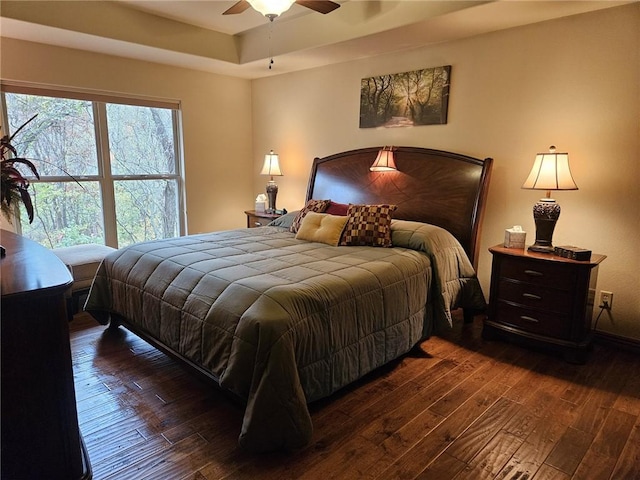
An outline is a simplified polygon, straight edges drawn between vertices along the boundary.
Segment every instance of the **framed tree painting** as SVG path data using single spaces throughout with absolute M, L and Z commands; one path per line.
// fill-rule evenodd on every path
M 400 127 L 439 124 L 447 124 L 447 117 L 451 66 L 442 66 L 408 72 L 365 78 L 361 80 L 360 117 L 360 128 L 391 127 Z

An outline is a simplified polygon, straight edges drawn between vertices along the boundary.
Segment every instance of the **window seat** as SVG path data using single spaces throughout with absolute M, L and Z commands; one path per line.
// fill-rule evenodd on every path
M 106 255 L 116 250 L 108 246 L 96 244 L 86 244 L 75 246 L 56 248 L 51 251 L 65 264 L 70 271 L 73 277 L 73 285 L 71 289 L 71 295 L 68 305 L 68 314 L 70 318 L 76 313 L 80 312 L 80 301 L 82 297 L 88 293 L 94 277 L 100 264 Z

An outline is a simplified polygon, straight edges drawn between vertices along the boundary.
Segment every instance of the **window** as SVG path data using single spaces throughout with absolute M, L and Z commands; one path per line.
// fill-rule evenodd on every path
M 34 223 L 21 222 L 21 234 L 51 248 L 89 243 L 104 243 L 118 248 L 137 242 L 177 236 L 184 233 L 183 196 L 179 141 L 179 105 L 159 106 L 147 101 L 111 99 L 100 101 L 91 98 L 83 99 L 81 94 L 34 90 L 3 85 L 2 102 L 7 130 L 10 134 L 37 112 L 37 118 L 18 134 L 13 143 L 19 154 L 34 161 L 41 179 L 30 178 L 35 210 Z

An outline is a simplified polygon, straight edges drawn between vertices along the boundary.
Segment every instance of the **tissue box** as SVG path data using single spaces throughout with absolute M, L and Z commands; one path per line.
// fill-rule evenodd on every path
M 526 233 L 520 229 L 511 228 L 505 230 L 504 247 L 509 248 L 513 248 L 524 249 L 525 245 L 526 237 Z
M 265 203 L 267 202 L 255 202 L 255 209 L 256 213 L 264 213 L 266 208 L 265 207 Z

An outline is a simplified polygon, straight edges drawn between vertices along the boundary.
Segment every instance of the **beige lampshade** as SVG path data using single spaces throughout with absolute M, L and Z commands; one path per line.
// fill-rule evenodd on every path
M 256 10 L 262 14 L 268 17 L 275 17 L 280 15 L 291 7 L 295 0 L 248 0 L 249 4 Z
M 392 147 L 385 147 L 379 151 L 377 156 L 374 162 L 370 167 L 370 171 L 376 172 L 393 171 L 397 170 L 395 163 L 394 153 Z
M 545 190 L 549 191 L 554 190 L 577 190 L 578 188 L 573 178 L 570 170 L 568 153 L 557 153 L 555 147 L 551 145 L 549 153 L 537 153 L 532 170 L 522 186 L 523 189 L 528 189 Z
M 272 151 L 271 149 L 270 153 L 265 155 L 264 163 L 262 168 L 261 175 L 278 176 L 283 176 L 279 164 L 279 156 Z

